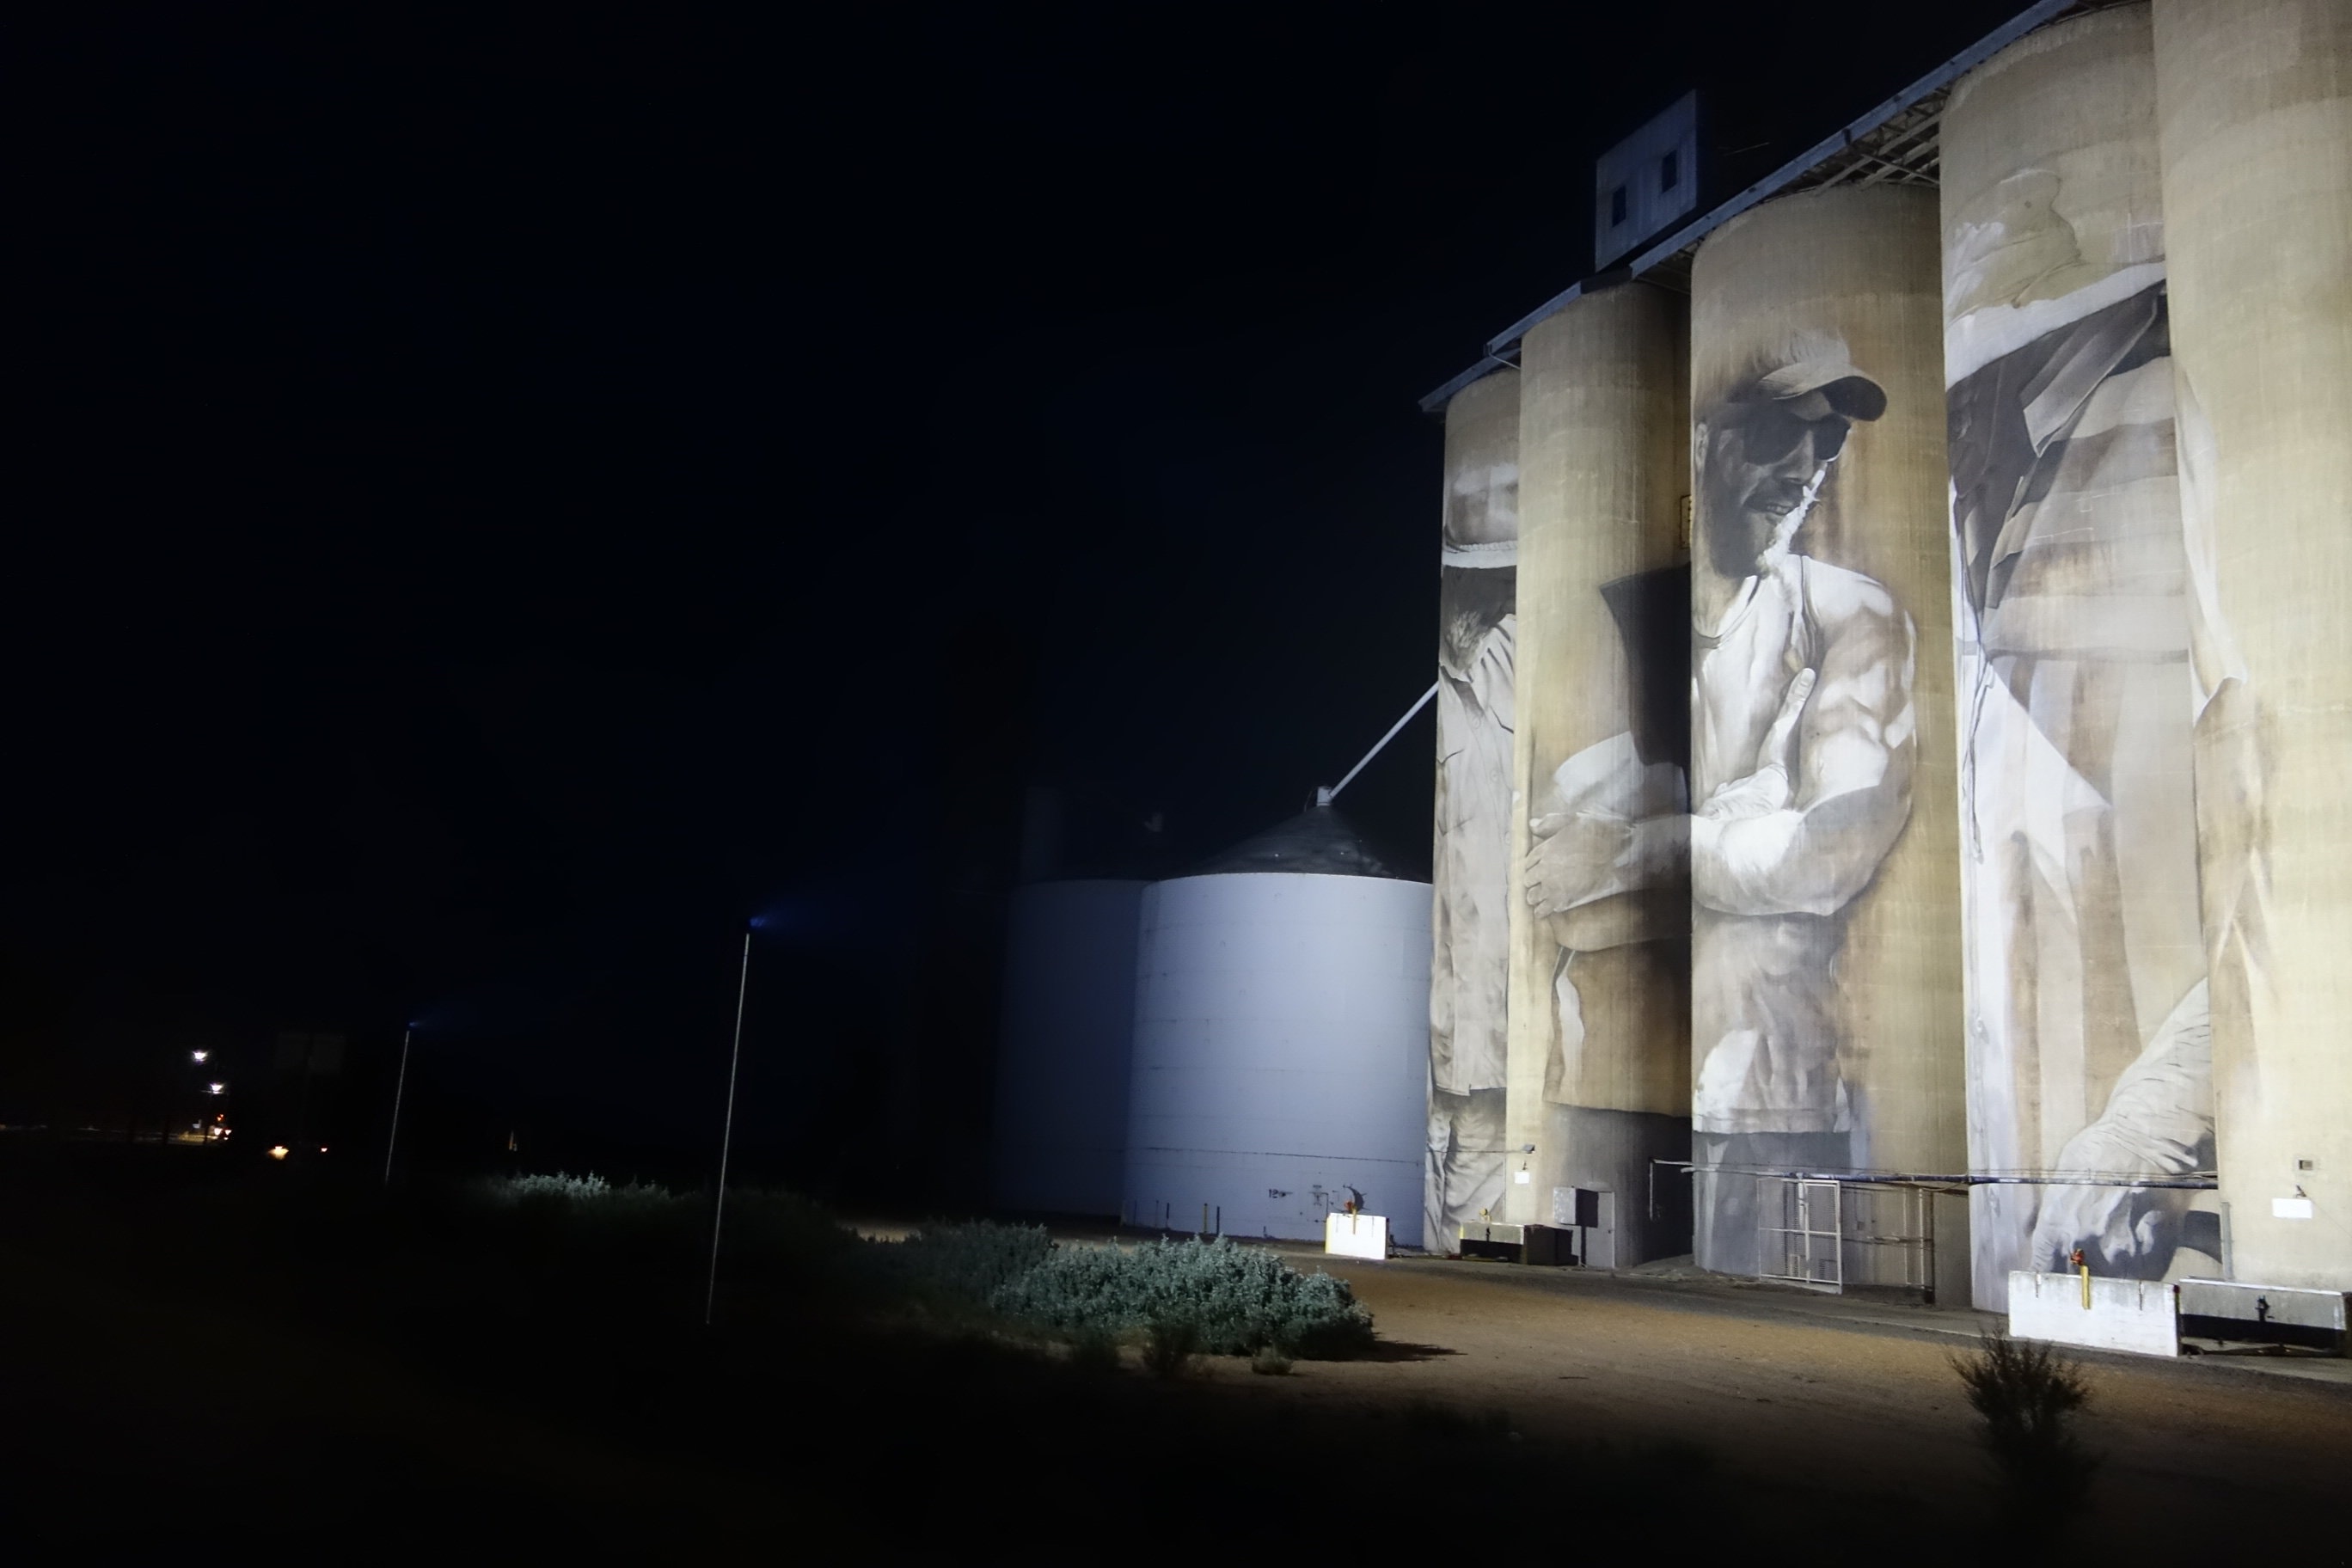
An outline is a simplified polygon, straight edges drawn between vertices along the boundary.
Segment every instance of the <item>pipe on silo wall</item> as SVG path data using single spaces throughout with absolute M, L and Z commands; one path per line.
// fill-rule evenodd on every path
M 1959 959 L 1950 937 L 1958 917 L 1957 814 L 1937 205 L 1932 191 L 1881 185 L 1807 192 L 1759 205 L 1713 233 L 1695 256 L 1691 322 L 1694 503 L 1689 866 L 1691 887 L 1695 1260 L 1712 1270 L 1823 1277 L 1803 1240 L 1774 1234 L 1795 1221 L 1797 1188 L 1771 1173 L 1958 1169 L 1966 1145 Z M 1846 1194 L 1843 1229 L 1918 1237 L 1925 1229 L 1910 1194 Z M 1922 1247 L 1844 1246 L 1844 1281 L 1921 1284 Z M 1958 1205 L 1935 1226 L 1949 1257 Z
M 1674 868 L 1644 885 L 1587 897 L 1564 876 L 1528 871 L 1528 851 L 1572 842 L 1576 813 L 1673 820 L 1685 810 L 1683 774 L 1688 749 L 1688 569 L 1681 543 L 1682 500 L 1687 486 L 1687 301 L 1638 282 L 1584 296 L 1530 331 L 1523 342 L 1520 397 L 1520 682 L 1511 973 L 1511 1219 L 1551 1223 L 1559 1188 L 1614 1193 L 1614 1264 L 1628 1265 L 1688 1249 L 1688 1184 L 1678 1169 L 1665 1171 L 1654 1218 L 1652 1161 L 1689 1158 L 1688 882 Z
M 2230 1205 L 2233 1276 L 2267 1284 L 2352 1289 L 2352 1052 L 2345 1047 L 2352 994 L 2352 826 L 2345 784 L 2352 746 L 2352 5 L 2343 0 L 2158 0 L 2153 35 L 2163 198 L 2169 244 L 2183 489 L 2190 564 L 2191 659 L 2205 939 L 2210 965 L 2213 1095 L 2221 1192 Z
M 1511 765 L 1514 722 L 1520 373 L 1505 368 L 1464 388 L 1447 404 L 1442 551 L 1429 1036 L 1428 1132 L 1422 1232 L 1431 1251 L 1454 1252 L 1462 1225 L 1502 1209 L 1505 1184 Z
M 2144 5 L 2081 16 L 2027 36 L 1957 83 L 1942 118 L 1942 231 L 1951 495 L 1952 606 L 1959 705 L 1970 1168 L 1980 1173 L 2101 1180 L 1976 1186 L 1971 1195 L 1975 1304 L 2000 1310 L 2011 1269 L 2062 1270 L 2078 1247 L 2094 1273 L 2146 1279 L 2220 1270 L 2220 1214 L 2210 1194 L 2117 1183 L 2116 1176 L 2182 1177 L 2212 1163 L 2206 963 L 2200 931 L 2191 713 L 2186 675 L 2191 641 L 2188 559 L 2183 546 L 2153 39 Z

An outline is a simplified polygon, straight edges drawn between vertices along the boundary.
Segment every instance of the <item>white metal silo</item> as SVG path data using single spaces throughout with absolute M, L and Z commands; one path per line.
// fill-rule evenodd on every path
M 1135 1225 L 1192 1232 L 1203 1224 L 1237 1237 L 1319 1239 L 1326 1214 L 1360 1196 L 1366 1212 L 1386 1215 L 1396 1243 L 1419 1247 L 1425 1135 L 1431 886 L 1390 876 L 1327 806 L 1316 808 L 1194 874 L 1150 885 L 1141 902 L 1123 1218 Z
M 1009 923 L 994 1132 L 993 1198 L 1000 1210 L 1107 1216 L 1119 1212 L 1137 961 L 1138 907 L 1146 885 L 1141 880 L 1084 879 L 1034 883 L 1014 890 Z

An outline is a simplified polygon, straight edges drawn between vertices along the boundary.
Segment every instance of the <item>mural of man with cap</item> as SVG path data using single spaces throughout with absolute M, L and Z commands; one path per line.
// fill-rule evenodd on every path
M 1449 485 L 1444 529 L 1438 732 L 1429 1112 L 1423 1245 L 1433 1251 L 1455 1252 L 1462 1226 L 1502 1205 L 1506 1178 L 1506 1082 L 1511 784 L 1514 714 L 1518 476 L 1515 421 L 1495 450 L 1459 467 Z
M 1546 915 L 1687 876 L 1692 903 L 1693 1132 L 1699 1170 L 1695 1247 L 1700 1266 L 1728 1272 L 1759 1271 L 1757 1184 L 1744 1173 L 1710 1180 L 1706 1172 L 1853 1169 L 1864 1113 L 1844 1068 L 1836 967 L 1853 903 L 1870 883 L 1907 822 L 1916 752 L 1914 624 L 1881 583 L 1793 548 L 1855 423 L 1880 417 L 1887 397 L 1832 337 L 1808 333 L 1776 345 L 1701 403 L 1693 435 L 1696 473 L 1689 812 L 1643 816 L 1578 809 L 1535 817 L 1526 870 L 1528 900 Z

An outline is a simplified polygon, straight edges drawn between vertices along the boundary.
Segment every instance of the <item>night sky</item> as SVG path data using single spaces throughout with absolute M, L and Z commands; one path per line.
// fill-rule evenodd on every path
M 1949 5 L 1928 24 L 1848 1 L 1749 6 L 872 8 L 802 28 L 580 6 L 404 21 L 390 8 L 113 11 L 19 43 L 17 375 L 5 616 L 11 705 L 0 900 L 0 1121 L 119 1121 L 194 1044 L 262 1073 L 279 1030 L 347 1031 L 365 1088 L 415 1018 L 426 1130 L 453 1152 L 523 1126 L 540 1152 L 598 1153 L 698 1181 L 720 1104 L 742 921 L 761 910 L 746 1034 L 745 1121 L 753 1169 L 821 1186 L 882 1157 L 918 1196 L 967 1182 L 984 1122 L 997 927 L 1031 786 L 1064 792 L 1069 871 L 1173 870 L 1285 816 L 1344 772 L 1432 678 L 1441 432 L 1414 399 L 1473 361 L 1486 338 L 1590 269 L 1591 157 L 1691 85 L 1705 93 L 1714 186 L 1733 189 L 1965 46 L 2016 6 Z M 1400 865 L 1427 867 L 1427 716 L 1344 797 L 1346 810 Z

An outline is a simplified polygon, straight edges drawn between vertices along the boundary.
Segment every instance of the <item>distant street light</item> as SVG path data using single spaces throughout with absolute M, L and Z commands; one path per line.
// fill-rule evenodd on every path
M 745 930 L 739 984 L 738 1008 L 735 1022 L 723 1132 L 706 1303 L 705 1325 L 710 1327 L 715 1305 L 716 1279 L 735 1097 L 751 946 L 751 929 Z
M 211 1082 L 208 1087 L 208 1092 L 215 1096 L 222 1095 L 226 1090 L 226 1085 L 221 1082 Z
M 191 1055 L 194 1062 L 201 1064 L 206 1061 L 210 1054 L 208 1050 L 198 1049 L 192 1051 Z

